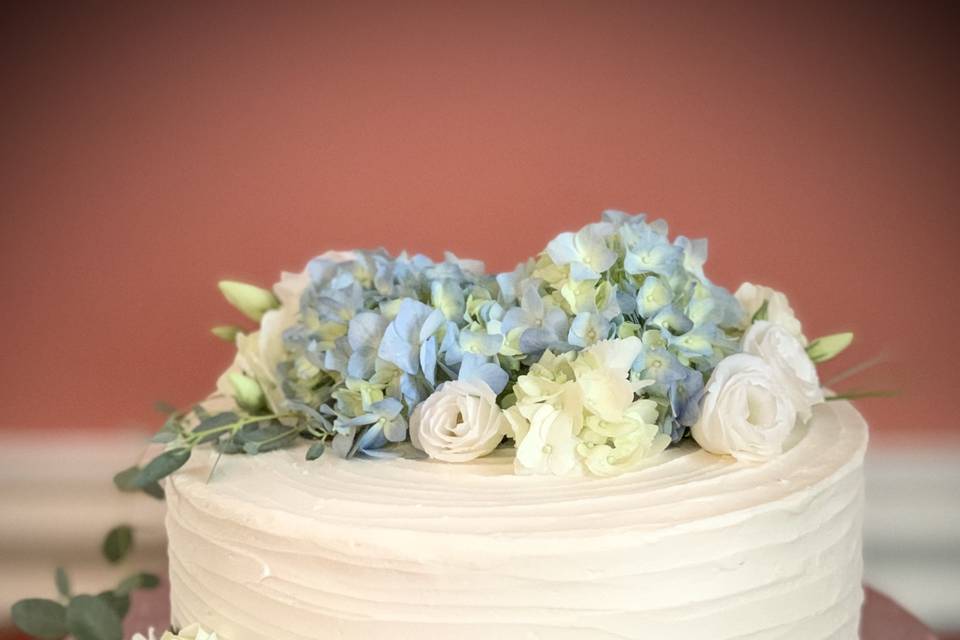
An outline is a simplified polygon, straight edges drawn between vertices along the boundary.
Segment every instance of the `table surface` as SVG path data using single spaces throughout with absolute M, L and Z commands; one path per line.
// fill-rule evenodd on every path
M 937 640 L 936 636 L 912 615 L 887 596 L 868 587 L 866 593 L 861 631 L 861 640 Z M 138 631 L 144 631 L 151 626 L 160 627 L 168 618 L 169 606 L 166 589 L 161 588 L 151 592 L 141 592 L 136 594 L 131 611 L 125 623 L 127 637 Z M 25 636 L 14 631 L 0 631 L 0 640 L 25 640 Z

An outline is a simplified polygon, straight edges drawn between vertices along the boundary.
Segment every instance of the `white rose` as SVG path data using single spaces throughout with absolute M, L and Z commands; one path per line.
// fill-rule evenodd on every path
M 758 321 L 749 328 L 743 339 L 742 348 L 744 352 L 760 357 L 772 367 L 776 376 L 782 385 L 787 390 L 802 421 L 809 420 L 812 406 L 824 401 L 824 396 L 819 380 L 816 368 L 800 341 L 783 326 L 766 321 Z
M 485 382 L 478 380 L 458 380 L 443 383 L 425 400 L 416 406 L 410 418 L 409 429 L 412 444 L 432 458 L 448 462 L 465 462 L 491 453 L 499 444 L 510 428 L 507 419 L 496 403 L 496 396 Z
M 767 303 L 767 320 L 771 322 L 782 326 L 800 341 L 803 345 L 807 345 L 807 340 L 803 333 L 801 323 L 797 318 L 785 294 L 769 287 L 757 285 L 745 281 L 737 290 L 734 295 L 737 300 L 746 312 L 745 318 L 748 323 L 765 302 Z
M 265 312 L 261 318 L 259 330 L 246 334 L 238 334 L 235 339 L 237 351 L 233 365 L 218 378 L 217 389 L 220 394 L 232 396 L 235 390 L 229 380 L 229 374 L 239 372 L 251 377 L 259 383 L 265 395 L 270 409 L 275 412 L 279 411 L 285 398 L 277 378 L 277 368 L 286 355 L 282 334 L 297 322 L 300 311 L 300 298 L 311 280 L 306 269 L 299 273 L 282 272 L 280 281 L 273 285 L 273 292 L 280 303 L 279 307 Z M 353 252 L 328 251 L 319 257 L 339 262 L 352 259 L 356 256 Z
M 724 358 L 714 370 L 706 389 L 700 418 L 692 428 L 692 436 L 703 449 L 716 454 L 728 454 L 743 461 L 762 461 L 782 453 L 783 444 L 795 426 L 797 416 L 795 408 L 787 392 L 779 381 L 774 369 L 758 356 L 742 353 Z

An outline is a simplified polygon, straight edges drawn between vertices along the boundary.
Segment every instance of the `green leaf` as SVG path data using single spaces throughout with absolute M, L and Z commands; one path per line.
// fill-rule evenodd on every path
M 813 340 L 806 348 L 809 357 L 815 363 L 820 363 L 825 362 L 833 358 L 842 352 L 852 343 L 854 333 L 846 332 L 826 336 Z
M 66 616 L 67 626 L 71 635 L 77 640 L 122 640 L 123 635 L 121 622 L 120 618 L 111 606 L 103 599 L 95 596 L 85 595 L 80 595 L 71 600 L 67 609 Z
M 139 473 L 135 481 L 139 487 L 143 488 L 150 484 L 158 481 L 169 475 L 184 465 L 190 457 L 190 450 L 185 448 L 179 448 L 166 451 L 162 453 L 148 463 Z
M 58 593 L 67 599 L 71 596 L 69 579 L 65 570 L 63 567 L 57 567 L 55 573 L 55 582 Z
M 14 624 L 18 629 L 27 634 L 43 640 L 58 640 L 66 636 L 69 632 L 67 624 L 67 609 L 61 604 L 52 600 L 35 598 L 17 601 L 11 609 L 11 616 Z
M 231 411 L 225 411 L 212 415 L 208 415 L 201 420 L 193 431 L 194 433 L 206 431 L 236 423 L 240 418 L 236 413 Z
M 314 460 L 318 458 L 324 453 L 325 449 L 325 444 L 322 442 L 316 442 L 310 446 L 306 453 L 306 460 L 310 461 Z
M 153 482 L 144 486 L 142 489 L 144 493 L 158 500 L 165 500 L 165 493 L 163 489 L 158 482 Z
M 177 413 L 177 408 L 170 403 L 162 400 L 158 400 L 153 405 L 155 410 L 160 413 L 164 415 L 171 415 Z
M 768 315 L 769 301 L 765 300 L 754 314 L 751 320 L 751 324 L 760 321 L 764 321 L 768 319 Z
M 237 335 L 243 333 L 243 330 L 239 327 L 231 325 L 221 325 L 210 328 L 211 333 L 218 338 L 230 343 L 234 343 Z
M 133 543 L 133 533 L 131 528 L 127 525 L 120 525 L 110 530 L 104 540 L 102 547 L 103 554 L 109 562 L 116 563 L 122 560 L 128 553 L 132 547 Z
M 131 604 L 129 594 L 121 594 L 114 591 L 103 591 L 96 596 L 105 601 L 107 604 L 121 620 L 125 617 L 129 610 Z
M 153 589 L 160 585 L 160 579 L 156 575 L 149 573 L 141 572 L 130 576 L 121 581 L 114 591 L 118 595 L 127 595 L 137 589 Z
M 132 466 L 119 472 L 114 475 L 113 480 L 114 485 L 121 491 L 126 492 L 135 492 L 142 488 L 135 482 L 140 472 L 140 468 L 136 466 Z

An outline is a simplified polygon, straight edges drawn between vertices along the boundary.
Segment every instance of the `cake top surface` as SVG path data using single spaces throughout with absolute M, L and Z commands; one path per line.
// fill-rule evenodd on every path
M 836 475 L 860 467 L 867 439 L 866 424 L 847 402 L 819 406 L 812 421 L 796 430 L 783 455 L 763 463 L 745 462 L 710 454 L 690 442 L 668 449 L 645 468 L 609 478 L 537 476 L 515 476 L 511 452 L 503 451 L 459 465 L 407 458 L 350 461 L 331 456 L 312 462 L 304 461 L 302 448 L 285 449 L 258 456 L 224 458 L 210 477 L 215 456 L 198 456 L 172 478 L 170 490 L 194 508 L 225 519 L 252 522 L 275 532 L 278 537 L 341 534 L 389 530 L 475 534 L 574 536 L 605 531 L 614 537 L 619 531 L 662 531 L 684 525 L 696 526 L 711 518 L 739 519 L 780 500 L 801 499 L 805 492 Z

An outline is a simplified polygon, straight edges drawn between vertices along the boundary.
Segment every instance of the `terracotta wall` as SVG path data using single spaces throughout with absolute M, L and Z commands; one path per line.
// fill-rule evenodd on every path
M 898 387 L 901 397 L 862 404 L 881 437 L 945 434 L 956 425 L 958 274 L 958 65 L 954 16 L 938 10 L 800 3 L 544 3 L 409 4 L 97 2 L 7 6 L 0 36 L 0 336 L 0 428 L 118 428 L 157 422 L 150 406 L 158 398 L 182 404 L 205 394 L 232 354 L 206 328 L 236 317 L 216 293 L 215 281 L 226 276 L 266 283 L 324 249 L 382 245 L 439 255 L 445 247 L 503 269 L 541 248 L 555 233 L 587 223 L 608 206 L 665 216 L 677 232 L 711 238 L 710 274 L 730 287 L 747 278 L 787 289 L 812 334 L 852 328 L 860 337 L 846 364 L 884 354 L 888 361 L 851 386 Z

